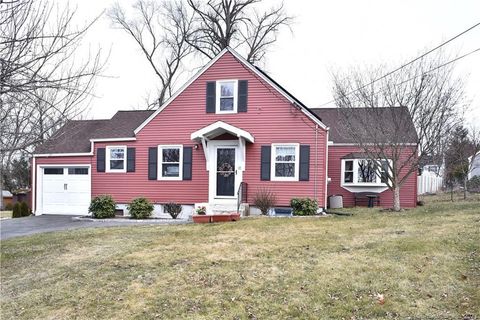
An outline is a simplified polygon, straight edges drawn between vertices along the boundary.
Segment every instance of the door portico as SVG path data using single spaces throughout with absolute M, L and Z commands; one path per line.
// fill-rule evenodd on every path
M 220 121 L 214 123 L 191 134 L 191 139 L 202 143 L 206 161 L 206 168 L 209 178 L 209 197 L 208 202 L 212 205 L 236 205 L 237 199 L 237 192 L 243 179 L 243 171 L 245 170 L 246 152 L 246 142 L 254 143 L 254 138 L 249 132 Z M 225 134 L 232 136 L 232 140 L 214 140 L 218 137 Z

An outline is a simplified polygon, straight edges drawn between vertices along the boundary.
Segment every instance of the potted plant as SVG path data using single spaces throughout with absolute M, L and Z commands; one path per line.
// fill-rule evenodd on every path
M 207 216 L 206 213 L 206 207 L 204 206 L 200 206 L 195 209 L 196 215 L 193 215 L 193 219 L 194 223 L 210 223 L 211 221 L 211 216 Z

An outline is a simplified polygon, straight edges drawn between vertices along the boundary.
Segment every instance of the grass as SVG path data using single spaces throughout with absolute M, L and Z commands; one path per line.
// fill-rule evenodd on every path
M 159 318 L 222 319 L 308 318 L 313 319 L 396 319 L 475 319 L 480 317 L 480 199 L 450 203 L 441 197 L 425 198 L 427 205 L 399 213 L 382 213 L 375 209 L 350 210 L 355 215 L 320 218 L 249 218 L 233 223 L 206 225 L 154 226 L 89 229 L 43 234 L 1 241 L 1 319 L 150 319 Z M 382 305 L 380 295 L 385 298 Z
M 12 216 L 12 211 L 0 211 L 0 218 L 11 218 Z

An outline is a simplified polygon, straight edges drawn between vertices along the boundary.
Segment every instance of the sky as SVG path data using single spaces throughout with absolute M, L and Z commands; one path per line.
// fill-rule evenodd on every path
M 330 1 L 284 0 L 285 11 L 294 17 L 294 23 L 280 32 L 277 42 L 270 48 L 265 60 L 260 65 L 278 82 L 310 108 L 318 107 L 332 100 L 332 70 L 345 70 L 359 66 L 386 64 L 394 69 L 474 25 L 480 21 L 480 0 L 342 0 Z M 154 95 L 159 82 L 134 42 L 124 31 L 113 28 L 107 16 L 102 16 L 85 37 L 83 44 L 90 49 L 101 48 L 105 55 L 110 55 L 102 77 L 96 80 L 95 97 L 90 101 L 85 118 L 110 118 L 117 110 L 142 109 L 145 105 L 145 97 Z M 480 51 L 457 62 L 455 69 L 457 75 L 465 79 L 467 96 L 470 102 L 470 107 L 465 116 L 467 122 L 480 128 Z M 444 47 L 446 53 L 453 57 L 462 55 L 480 47 L 480 25 Z M 71 4 L 77 6 L 79 23 L 91 19 L 114 4 L 116 0 L 70 0 Z M 178 87 L 185 81 L 202 62 L 196 59 L 189 61 Z M 261 6 L 268 8 L 279 3 L 273 0 L 264 0 Z M 137 0 L 118 0 L 121 6 L 129 7 Z

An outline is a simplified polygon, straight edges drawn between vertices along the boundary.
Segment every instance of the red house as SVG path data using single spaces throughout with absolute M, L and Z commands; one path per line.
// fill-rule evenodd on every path
M 111 194 L 122 209 L 135 197 L 144 196 L 156 204 L 155 215 L 163 215 L 162 203 L 175 202 L 182 203 L 184 215 L 190 215 L 196 206 L 206 205 L 208 212 L 235 211 L 239 194 L 241 202 L 252 204 L 255 194 L 261 188 L 268 188 L 277 195 L 277 207 L 288 207 L 292 197 L 314 197 L 323 208 L 327 205 L 328 167 L 338 168 L 340 161 L 337 154 L 329 152 L 328 135 L 329 129 L 322 119 L 322 111 L 309 109 L 261 70 L 249 63 L 232 49 L 225 49 L 206 65 L 156 111 L 120 111 L 108 120 L 91 120 L 71 121 L 62 128 L 48 141 L 37 148 L 33 157 L 33 211 L 37 214 L 88 214 L 88 207 L 92 197 L 102 194 Z M 415 190 L 405 190 L 408 198 L 414 199 Z M 328 188 L 334 188 L 334 177 Z M 332 189 L 336 194 L 343 190 Z

